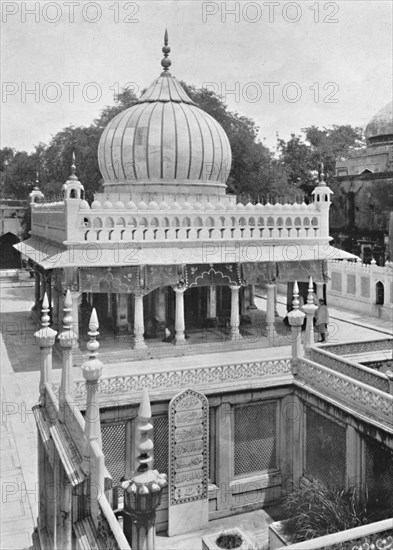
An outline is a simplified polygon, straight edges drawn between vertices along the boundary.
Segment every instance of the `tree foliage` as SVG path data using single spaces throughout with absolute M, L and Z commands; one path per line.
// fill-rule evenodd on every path
M 349 126 L 337 126 L 322 129 L 312 126 L 302 129 L 304 137 L 293 134 L 289 140 L 278 140 L 278 156 L 273 154 L 258 138 L 258 128 L 253 119 L 229 110 L 223 98 L 212 91 L 182 83 L 186 91 L 196 104 L 219 122 L 227 134 L 231 145 L 233 160 L 227 184 L 229 192 L 244 195 L 256 200 L 261 196 L 283 197 L 287 200 L 293 199 L 299 189 L 310 193 L 315 184 L 315 171 L 321 162 L 325 162 L 325 171 L 331 174 L 335 169 L 335 158 L 349 153 L 350 149 L 362 144 L 362 129 Z M 125 89 L 115 98 L 114 105 L 105 107 L 89 127 L 66 127 L 54 135 L 48 145 L 39 143 L 31 154 L 6 147 L 0 151 L 0 165 L 3 194 L 11 198 L 26 199 L 34 185 L 38 171 L 41 191 L 49 198 L 59 197 L 63 185 L 70 173 L 72 150 L 76 151 L 77 175 L 85 188 L 87 199 L 92 200 L 94 192 L 101 190 L 102 178 L 98 167 L 97 152 L 99 140 L 103 130 L 112 118 L 139 100 L 131 89 Z

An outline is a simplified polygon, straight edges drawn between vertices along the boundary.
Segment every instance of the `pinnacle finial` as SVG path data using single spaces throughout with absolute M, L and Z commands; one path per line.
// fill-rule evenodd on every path
M 168 45 L 168 33 L 166 28 L 164 36 L 164 45 L 162 49 L 163 55 L 164 53 L 164 57 L 161 61 L 161 64 L 164 69 L 163 73 L 161 73 L 161 76 L 165 75 L 170 76 L 169 69 L 171 65 L 171 61 L 168 57 L 171 50 L 171 49 Z
M 69 178 L 71 180 L 77 180 L 76 172 L 75 155 L 74 149 L 72 152 L 72 159 L 71 170 L 71 174 Z
M 321 162 L 320 167 L 320 185 L 326 185 L 325 178 L 324 168 L 324 164 L 325 163 Z
M 89 330 L 88 335 L 90 336 L 90 340 L 87 344 L 87 348 L 89 352 L 89 359 L 94 359 L 98 356 L 99 342 L 97 341 L 97 337 L 99 334 L 98 330 L 99 326 L 96 310 L 97 309 L 93 308 L 90 318 L 89 325 Z
M 299 301 L 299 290 L 297 281 L 295 281 L 293 289 L 293 303 L 292 301 L 293 308 L 294 310 L 299 309 L 300 302 Z
M 45 328 L 49 326 L 49 324 L 50 318 L 48 314 L 49 312 L 49 303 L 47 295 L 47 293 L 45 292 L 42 304 L 42 310 L 41 323 L 43 328 Z
M 312 276 L 310 276 L 309 281 L 308 291 L 307 300 L 307 304 L 314 304 L 314 294 L 313 281 Z

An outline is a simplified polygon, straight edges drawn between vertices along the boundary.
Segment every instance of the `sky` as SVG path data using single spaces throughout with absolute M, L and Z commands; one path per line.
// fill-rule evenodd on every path
M 1 0 L 2 18 L 1 48 L 2 82 L 1 113 L 1 145 L 31 152 L 39 142 L 48 143 L 53 135 L 67 126 L 89 126 L 106 105 L 112 105 L 114 94 L 127 84 L 137 91 L 147 87 L 160 73 L 164 30 L 168 29 L 173 75 L 189 84 L 206 87 L 222 94 L 231 110 L 253 118 L 258 126 L 260 140 L 273 150 L 278 137 L 286 139 L 308 126 L 328 127 L 334 124 L 347 124 L 364 127 L 373 115 L 392 99 L 392 2 L 375 0 L 301 1 L 297 2 L 166 0 L 123 1 L 99 0 L 22 2 Z

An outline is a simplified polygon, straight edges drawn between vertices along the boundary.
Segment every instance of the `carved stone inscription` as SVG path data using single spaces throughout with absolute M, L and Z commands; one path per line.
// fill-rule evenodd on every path
M 169 406 L 169 428 L 170 446 L 169 479 L 170 505 L 180 504 L 208 498 L 208 423 L 209 419 L 207 398 L 202 394 L 190 389 L 179 394 L 172 399 Z

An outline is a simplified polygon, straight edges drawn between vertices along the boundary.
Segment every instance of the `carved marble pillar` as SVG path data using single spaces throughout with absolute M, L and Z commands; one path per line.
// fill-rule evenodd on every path
M 155 316 L 157 320 L 161 323 L 165 323 L 166 319 L 166 289 L 164 288 L 160 288 L 156 290 L 155 297 Z
M 58 330 L 59 324 L 59 294 L 57 289 L 53 287 L 52 296 L 52 325 L 55 330 Z
M 39 308 L 41 296 L 41 285 L 40 274 L 36 268 L 35 273 L 35 300 L 34 304 L 33 309 L 36 310 Z
M 52 371 L 52 350 L 57 332 L 50 328 L 49 323 L 49 305 L 46 293 L 43 298 L 42 309 L 42 316 L 41 320 L 42 324 L 42 328 L 34 334 L 36 340 L 40 346 L 41 354 L 40 377 L 40 385 L 39 389 L 40 395 L 40 404 L 44 406 L 45 404 L 45 385 L 51 383 Z
M 208 299 L 208 318 L 215 319 L 217 316 L 217 303 L 216 286 L 212 284 L 209 288 Z
M 185 329 L 184 306 L 184 293 L 186 289 L 185 287 L 179 288 L 175 287 L 174 289 L 176 298 L 175 307 L 175 338 L 174 345 L 185 345 L 187 342 L 185 336 Z
M 102 449 L 102 441 L 99 406 L 97 398 L 98 384 L 99 379 L 102 373 L 103 363 L 97 358 L 99 345 L 96 339 L 99 334 L 97 330 L 99 328 L 97 315 L 95 309 L 93 309 L 90 318 L 88 335 L 90 336 L 90 340 L 87 345 L 89 356 L 88 360 L 83 363 L 81 368 L 86 382 L 87 398 L 85 418 L 85 436 L 89 442 L 96 441 Z
M 291 327 L 292 335 L 292 361 L 293 373 L 297 375 L 297 367 L 299 359 L 302 355 L 301 336 L 301 329 L 304 321 L 305 313 L 299 309 L 300 302 L 299 301 L 299 291 L 297 282 L 296 280 L 294 284 L 293 299 L 293 303 L 292 301 L 293 308 L 288 314 L 288 320 Z
M 255 303 L 255 285 L 249 285 L 249 309 L 257 309 L 257 307 Z
M 117 308 L 117 315 L 116 321 L 119 332 L 123 332 L 127 330 L 128 326 L 128 295 L 123 293 L 121 294 L 116 294 Z
M 306 324 L 306 330 L 304 346 L 305 354 L 308 356 L 310 353 L 310 348 L 314 343 L 314 315 L 317 307 L 314 303 L 313 283 L 311 275 L 310 277 L 308 291 L 307 302 L 302 309 L 306 313 L 307 317 Z
M 316 282 L 316 293 L 318 300 L 320 299 L 324 299 L 324 283 L 320 282 Z
M 70 295 L 72 303 L 72 314 L 71 312 L 73 323 L 73 331 L 75 335 L 75 338 L 73 346 L 75 348 L 79 348 L 79 315 L 82 298 L 82 293 L 78 291 L 70 290 Z
M 231 307 L 230 330 L 230 339 L 233 341 L 238 341 L 241 339 L 240 330 L 239 301 L 239 294 L 240 286 L 231 286 Z
M 75 342 L 77 338 L 74 330 L 72 313 L 74 309 L 71 296 L 71 292 L 68 290 L 65 297 L 64 304 L 63 329 L 59 336 L 59 342 L 62 349 L 62 371 L 60 388 L 59 393 L 59 406 L 61 418 L 64 418 L 65 410 L 64 406 L 67 395 L 72 396 L 73 392 L 73 363 L 72 350 L 75 346 Z
M 274 344 L 275 334 L 275 291 L 276 285 L 270 283 L 266 284 L 267 294 L 266 319 L 268 340 L 270 344 Z
M 134 309 L 134 349 L 144 349 L 147 347 L 144 338 L 144 316 L 143 299 L 143 295 L 135 294 Z

